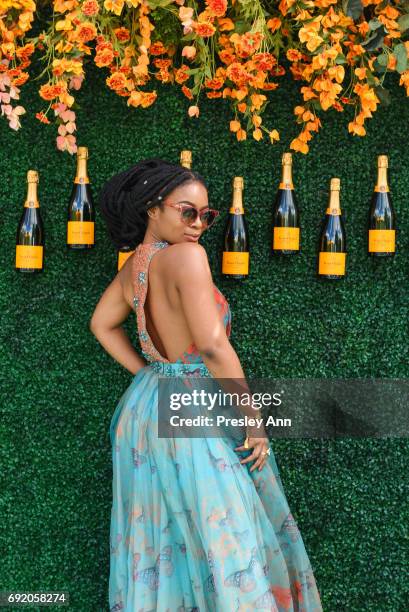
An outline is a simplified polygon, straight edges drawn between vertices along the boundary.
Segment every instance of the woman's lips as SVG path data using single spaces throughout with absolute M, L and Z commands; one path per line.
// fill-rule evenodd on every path
M 201 235 L 194 236 L 185 234 L 186 238 L 188 241 L 197 242 L 200 236 Z

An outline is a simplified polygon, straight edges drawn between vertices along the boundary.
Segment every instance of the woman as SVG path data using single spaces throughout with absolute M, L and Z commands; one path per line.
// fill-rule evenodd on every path
M 183 377 L 189 375 L 222 379 L 245 379 L 238 356 L 229 342 L 231 315 L 227 301 L 213 283 L 205 249 L 198 244 L 199 237 L 213 222 L 218 213 L 209 208 L 205 182 L 198 174 L 180 166 L 155 159 L 144 161 L 113 177 L 103 188 L 99 202 L 112 240 L 117 249 L 125 244 L 136 249 L 104 292 L 92 316 L 90 329 L 108 353 L 135 376 L 117 405 L 110 427 L 113 464 L 113 498 L 111 518 L 109 598 L 110 610 L 176 612 L 192 611 L 209 612 L 251 611 L 256 610 L 317 612 L 322 610 L 314 575 L 298 529 L 288 506 L 276 464 L 265 433 L 247 428 L 247 437 L 242 445 L 232 437 L 171 438 L 158 436 L 158 376 Z M 121 325 L 132 311 L 136 312 L 138 337 L 145 360 L 137 354 Z

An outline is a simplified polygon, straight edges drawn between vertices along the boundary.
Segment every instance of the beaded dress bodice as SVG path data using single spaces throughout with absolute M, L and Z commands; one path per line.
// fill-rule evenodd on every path
M 144 306 L 148 288 L 148 271 L 150 262 L 155 253 L 159 250 L 166 247 L 170 244 L 164 240 L 151 243 L 142 243 L 138 245 L 133 256 L 132 267 L 134 294 L 133 300 L 136 314 L 138 335 L 143 355 L 149 363 L 157 362 L 180 364 L 192 364 L 202 362 L 202 358 L 197 348 L 194 343 L 188 346 L 176 362 L 171 362 L 166 358 L 161 355 L 154 345 L 146 328 L 146 322 Z M 225 328 L 228 338 L 231 332 L 231 313 L 229 305 L 226 299 L 220 290 L 214 284 L 214 294 L 219 313 Z

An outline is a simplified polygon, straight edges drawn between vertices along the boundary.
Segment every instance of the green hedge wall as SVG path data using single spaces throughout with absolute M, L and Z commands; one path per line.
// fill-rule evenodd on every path
M 267 142 L 237 142 L 229 132 L 230 112 L 223 101 L 202 101 L 199 120 L 187 118 L 188 101 L 171 87 L 156 85 L 160 99 L 149 110 L 128 109 L 124 100 L 105 88 L 103 70 L 93 69 L 78 96 L 78 144 L 90 147 L 89 171 L 95 198 L 105 179 L 145 157 L 158 155 L 177 162 L 181 148 L 192 148 L 194 165 L 209 182 L 210 202 L 223 212 L 217 224 L 203 239 L 217 284 L 229 300 L 232 311 L 232 340 L 247 376 L 275 378 L 408 378 L 409 152 L 406 131 L 409 108 L 403 89 L 392 84 L 393 102 L 389 108 L 377 111 L 364 140 L 348 135 L 346 113 L 325 113 L 322 132 L 312 141 L 309 155 L 294 155 L 294 180 L 302 216 L 302 253 L 286 262 L 270 256 L 271 206 L 280 175 L 280 158 L 297 132 L 291 109 L 301 101 L 296 86 L 287 76 L 272 97 L 263 123 L 281 131 L 281 141 L 274 147 Z M 0 167 L 1 308 L 2 318 L 0 451 L 2 462 L 0 590 L 69 590 L 72 611 L 108 610 L 109 528 L 111 501 L 111 453 L 108 430 L 116 404 L 132 377 L 103 350 L 87 327 L 97 300 L 116 273 L 116 257 L 101 216 L 97 214 L 95 250 L 85 253 L 66 252 L 66 207 L 75 170 L 75 158 L 54 149 L 55 129 L 32 118 L 42 105 L 37 93 L 38 80 L 22 88 L 22 102 L 31 112 L 19 133 L 9 130 L 4 119 L 1 128 Z M 291 509 L 300 527 L 315 573 L 325 612 L 402 611 L 408 609 L 409 589 L 404 570 L 409 566 L 407 466 L 409 447 L 406 439 L 275 440 L 273 445 Z M 389 154 L 391 190 L 398 218 L 397 256 L 391 261 L 371 261 L 366 253 L 365 222 L 376 173 L 376 155 Z M 341 178 L 341 203 L 345 216 L 348 254 L 346 279 L 331 283 L 316 279 L 315 272 L 318 231 L 327 203 L 329 181 L 334 175 Z M 39 198 L 46 233 L 45 272 L 34 277 L 18 275 L 14 269 L 16 229 L 26 192 L 26 172 L 31 167 L 40 173 Z M 234 174 L 245 177 L 245 203 L 251 242 L 251 276 L 241 284 L 223 280 L 220 274 L 220 252 Z M 136 346 L 135 321 L 132 315 L 125 325 Z

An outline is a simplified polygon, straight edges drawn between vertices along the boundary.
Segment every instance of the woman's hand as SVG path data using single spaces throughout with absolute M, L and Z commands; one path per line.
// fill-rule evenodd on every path
M 245 451 L 253 448 L 253 452 L 246 458 L 241 460 L 240 463 L 243 464 L 247 463 L 256 459 L 254 465 L 250 469 L 250 473 L 258 467 L 259 471 L 263 468 L 266 463 L 270 448 L 269 440 L 266 436 L 262 437 L 251 437 L 251 432 L 249 432 L 247 438 L 246 438 L 248 445 L 247 447 L 243 445 L 235 448 L 236 451 Z

